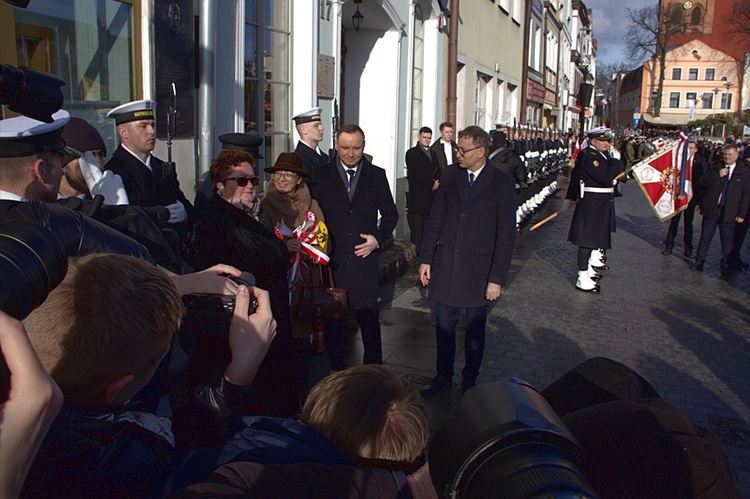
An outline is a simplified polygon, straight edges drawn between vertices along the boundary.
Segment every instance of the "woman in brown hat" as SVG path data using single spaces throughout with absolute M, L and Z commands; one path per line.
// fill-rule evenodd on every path
M 317 202 L 312 198 L 304 179 L 309 177 L 309 173 L 304 170 L 302 157 L 296 153 L 281 153 L 273 167 L 264 169 L 268 173 L 273 173 L 273 182 L 269 184 L 261 204 L 261 210 L 268 215 L 279 236 L 283 236 L 286 246 L 290 253 L 290 264 L 289 279 L 291 294 L 292 329 L 297 353 L 297 360 L 300 371 L 307 372 L 309 368 L 309 339 L 313 331 L 313 322 L 294 319 L 294 313 L 305 283 L 310 283 L 319 273 L 317 267 L 320 253 L 326 250 L 320 245 L 328 236 L 314 237 L 311 232 L 324 230 L 317 222 L 324 222 L 325 218 Z M 315 334 L 313 348 L 317 352 L 322 351 L 322 335 Z M 307 375 L 302 375 L 300 379 L 300 391 L 306 391 Z M 308 240 L 313 249 L 303 246 L 303 240 Z

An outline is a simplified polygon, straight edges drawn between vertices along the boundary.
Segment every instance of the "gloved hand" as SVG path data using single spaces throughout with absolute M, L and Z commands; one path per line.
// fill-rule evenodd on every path
M 129 204 L 129 200 L 120 176 L 115 174 L 111 171 L 102 172 L 99 168 L 91 152 L 87 151 L 83 157 L 79 158 L 79 163 L 82 174 L 90 191 L 92 197 L 101 194 L 104 198 L 104 205 L 125 205 Z
M 570 208 L 571 204 L 571 200 L 569 199 L 565 199 L 562 204 L 559 211 L 560 213 L 564 213 L 565 212 Z
M 187 213 L 184 206 L 181 202 L 177 201 L 177 202 L 170 204 L 166 206 L 170 213 L 170 218 L 168 219 L 168 223 L 176 224 L 185 222 L 187 219 Z

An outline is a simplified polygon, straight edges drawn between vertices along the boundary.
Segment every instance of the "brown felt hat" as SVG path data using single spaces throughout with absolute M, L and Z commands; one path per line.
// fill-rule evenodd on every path
M 304 170 L 303 158 L 298 153 L 281 153 L 278 157 L 273 167 L 264 169 L 266 173 L 273 173 L 277 171 L 286 171 L 294 173 L 301 177 L 306 178 L 310 176 L 308 172 Z

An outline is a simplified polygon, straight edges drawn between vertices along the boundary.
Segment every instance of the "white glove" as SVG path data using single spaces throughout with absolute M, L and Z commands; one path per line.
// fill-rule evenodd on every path
M 184 206 L 181 202 L 177 201 L 176 203 L 170 204 L 166 206 L 170 213 L 170 218 L 168 219 L 168 223 L 176 224 L 185 222 L 187 219 L 187 213 Z
M 559 211 L 560 213 L 564 213 L 565 212 L 570 208 L 571 204 L 571 200 L 569 199 L 565 199 L 562 204 Z
M 93 155 L 89 150 L 79 160 L 80 170 L 89 189 L 92 197 L 101 194 L 104 198 L 104 205 L 125 205 L 129 204 L 129 200 L 120 176 L 115 174 L 111 171 L 102 172 L 99 168 Z

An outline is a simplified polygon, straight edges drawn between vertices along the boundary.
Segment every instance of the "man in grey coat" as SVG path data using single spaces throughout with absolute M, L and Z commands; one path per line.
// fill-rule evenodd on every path
M 422 285 L 429 286 L 436 319 L 437 358 L 436 365 L 437 375 L 424 390 L 425 395 L 433 395 L 452 385 L 453 367 L 455 352 L 455 332 L 461 308 L 466 308 L 465 365 L 463 372 L 462 390 L 475 386 L 483 355 L 488 303 L 499 298 L 506 283 L 516 236 L 515 216 L 516 202 L 513 178 L 494 167 L 487 159 L 490 142 L 488 134 L 479 127 L 470 126 L 459 133 L 458 148 L 458 164 L 447 167 L 443 172 L 426 227 L 419 262 L 419 272 Z

